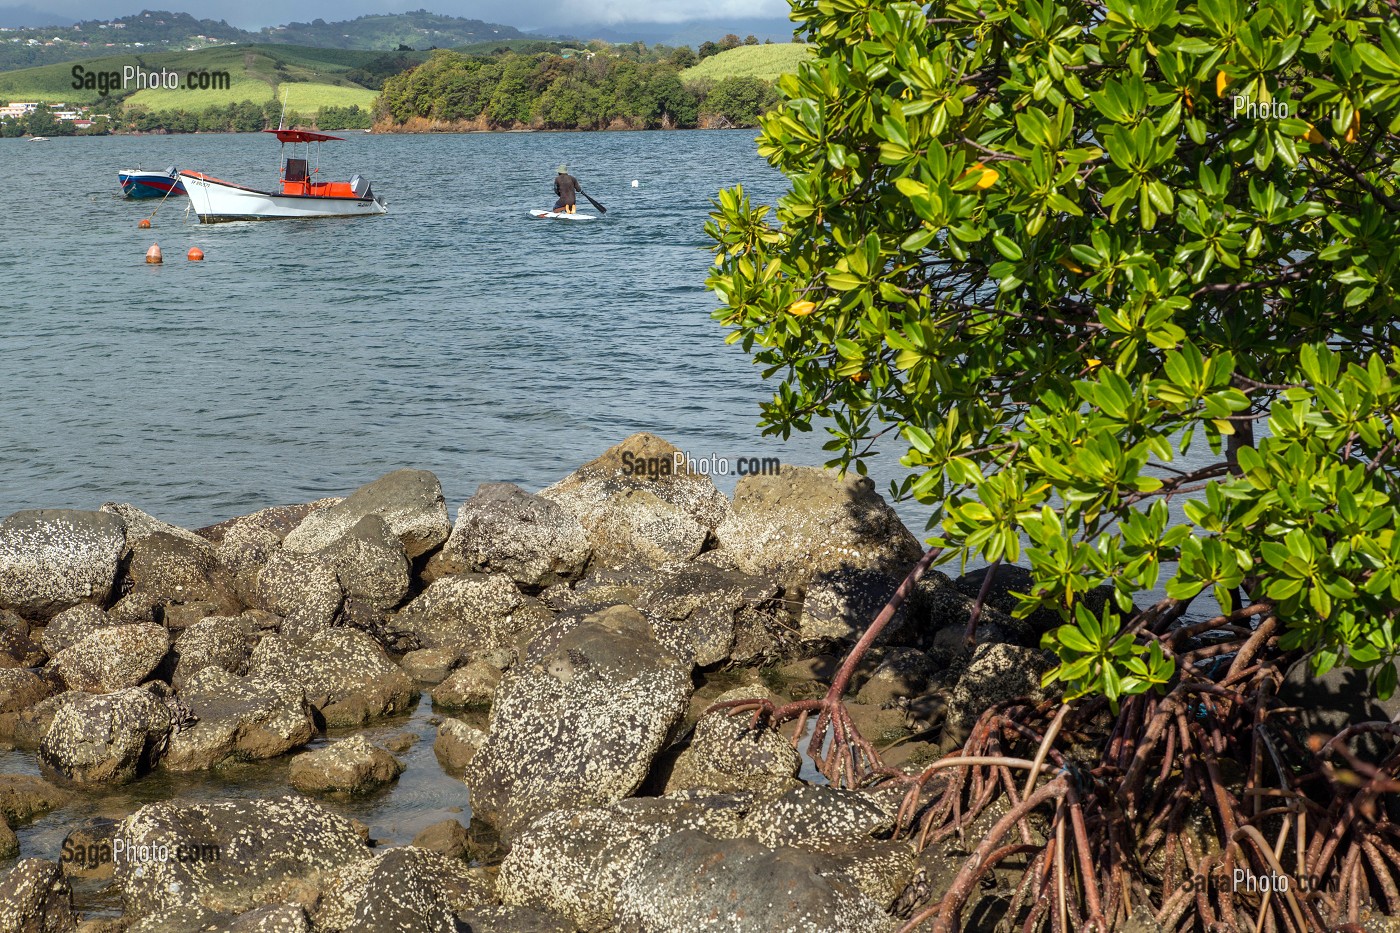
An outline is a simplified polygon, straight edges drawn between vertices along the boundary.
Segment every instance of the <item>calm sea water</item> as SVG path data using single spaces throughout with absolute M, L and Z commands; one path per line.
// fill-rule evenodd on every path
M 822 463 L 820 431 L 784 443 L 758 435 L 758 404 L 769 397 L 756 368 L 708 316 L 717 303 L 702 285 L 710 261 L 702 226 L 718 189 L 740 182 L 767 204 L 786 190 L 782 176 L 756 155 L 752 130 L 720 132 L 380 136 L 358 133 L 324 147 L 323 164 L 331 179 L 362 173 L 389 202 L 390 214 L 379 218 L 203 226 L 184 216 L 184 198 L 160 206 L 152 231 L 136 228 L 155 203 L 120 200 L 117 169 L 179 165 L 261 188 L 275 180 L 278 145 L 262 134 L 0 141 L 9 184 L 0 188 L 0 514 L 32 507 L 93 508 L 105 500 L 129 501 L 170 521 L 194 527 L 270 505 L 341 493 L 401 465 L 435 470 L 453 508 L 485 481 L 510 481 L 537 491 L 635 431 L 649 430 L 698 455 L 782 457 L 787 463 Z M 552 175 L 563 161 L 609 212 L 596 223 L 545 222 L 526 212 L 552 203 Z M 882 491 L 900 470 L 893 452 L 874 473 Z M 163 267 L 142 262 L 152 241 L 166 253 Z M 924 518 L 912 507 L 901 512 L 916 531 Z M 205 251 L 203 264 L 183 259 L 192 245 Z

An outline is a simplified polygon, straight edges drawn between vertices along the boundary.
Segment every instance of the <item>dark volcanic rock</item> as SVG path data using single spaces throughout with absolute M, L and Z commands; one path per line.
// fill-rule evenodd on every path
M 1319 678 L 1312 675 L 1308 658 L 1295 663 L 1288 671 L 1278 693 L 1280 703 L 1297 711 L 1291 715 L 1292 725 L 1305 745 L 1308 736 L 1319 735 L 1328 740 L 1351 724 L 1372 721 L 1391 722 L 1400 720 L 1400 692 L 1383 702 L 1376 696 L 1367 673 L 1343 666 L 1335 667 Z M 1394 739 L 1362 734 L 1352 738 L 1347 745 L 1364 759 L 1378 764 L 1394 746 Z
M 433 824 L 418 833 L 411 842 L 414 847 L 435 852 L 450 858 L 465 859 L 471 850 L 471 836 L 467 829 L 456 819 L 448 818 Z
M 498 668 L 511 663 L 519 647 L 530 640 L 548 624 L 553 616 L 539 600 L 522 595 L 506 576 L 466 573 L 438 579 L 389 620 L 387 627 L 391 634 L 425 648 L 449 648 L 464 656 L 488 660 Z
M 335 619 L 344 601 L 344 592 L 334 568 L 317 555 L 277 551 L 270 555 L 257 574 L 257 596 L 263 608 L 286 618 L 289 624 L 283 628 L 298 624 L 314 628 L 329 626 Z
M 73 913 L 71 891 L 57 864 L 43 859 L 33 858 L 21 861 L 0 879 L 0 933 L 68 933 L 75 930 L 77 921 Z
M 964 740 L 979 717 L 992 705 L 1026 696 L 1039 703 L 1049 695 L 1041 686 L 1040 678 L 1051 665 L 1043 651 L 1006 644 L 987 644 L 978 646 L 951 695 L 943 733 L 945 743 L 959 743 Z
M 717 839 L 700 830 L 685 830 L 669 836 L 651 846 L 623 882 L 616 899 L 618 928 L 648 933 L 714 928 L 743 933 L 887 933 L 896 925 L 885 912 L 885 904 L 869 897 L 849 875 L 834 868 L 825 857 L 795 848 L 772 848 L 748 839 Z
M 319 888 L 344 867 L 372 854 L 353 823 L 305 798 L 290 796 L 281 798 L 187 805 L 166 801 L 145 806 L 124 821 L 120 833 L 134 846 L 194 847 L 195 858 L 141 861 L 123 860 L 116 865 L 116 877 L 128 917 L 177 908 L 202 908 L 236 914 L 265 905 L 282 903 L 300 890 Z
M 190 532 L 174 533 L 159 529 L 129 542 L 130 554 L 124 580 L 125 595 L 111 610 L 114 619 L 124 622 L 161 621 L 167 605 L 198 605 L 213 610 L 207 614 L 237 614 L 243 607 L 235 595 L 233 577 L 221 564 L 213 545 Z
M 49 729 L 40 745 L 39 754 L 44 763 L 69 779 L 81 783 L 127 783 L 151 768 L 162 749 L 172 725 L 170 710 L 163 702 L 146 689 L 131 688 L 101 696 L 70 692 L 56 710 Z
M 378 515 L 401 542 L 409 558 L 415 558 L 436 548 L 447 539 L 451 527 L 440 483 L 430 471 L 403 469 L 388 474 L 355 490 L 350 496 L 335 505 L 309 513 L 282 541 L 283 549 L 293 553 L 311 553 L 327 548 L 368 515 Z
M 688 790 L 726 792 L 782 787 L 794 783 L 801 766 L 801 757 L 786 735 L 769 728 L 751 727 L 750 716 L 735 716 L 717 712 L 702 717 L 696 725 L 690 743 L 678 756 L 664 785 L 666 793 Z M 715 698 L 716 703 L 769 696 L 762 687 L 747 687 L 729 691 Z
M 319 710 L 328 726 L 354 726 L 377 717 L 402 712 L 410 707 L 418 695 L 418 689 L 411 679 L 393 663 L 371 637 L 356 630 L 333 628 L 319 632 L 302 645 L 279 636 L 265 636 L 254 650 L 249 667 L 250 676 L 263 680 L 278 679 L 289 680 L 302 686 L 310 703 Z
M 444 768 L 454 774 L 460 774 L 470 763 L 488 739 L 486 733 L 457 719 L 447 718 L 439 725 L 434 745 L 435 755 Z
M 672 728 L 684 714 L 692 688 L 689 665 L 680 662 L 655 642 L 644 619 L 633 610 L 621 609 L 594 614 L 566 632 L 551 631 L 531 642 L 526 661 L 506 673 L 497 691 L 491 717 L 490 738 L 474 759 L 468 778 L 474 812 L 483 813 L 508 836 L 540 813 L 560 807 L 609 803 L 635 792 Z
M 14 774 L 0 774 L 0 815 L 12 826 L 22 825 L 72 801 L 73 795 L 68 791 L 58 788 L 37 776 Z
M 426 648 L 407 652 L 400 660 L 400 667 L 410 676 L 421 683 L 433 685 L 441 684 L 457 666 L 460 660 L 460 653 L 454 648 Z
M 0 673 L 0 721 L 31 707 L 56 692 L 56 686 L 53 682 L 30 670 L 19 668 L 1 668 Z
M 96 693 L 106 693 L 136 686 L 144 681 L 160 664 L 169 649 L 169 635 L 163 627 L 149 622 L 100 628 L 59 653 L 54 659 L 54 667 L 70 689 Z
M 415 933 L 459 933 L 455 912 L 491 902 L 494 898 L 493 886 L 481 869 L 468 868 L 462 861 L 411 846 L 397 847 L 342 869 L 327 887 L 315 917 L 317 929 L 334 933 L 358 933 L 362 931 L 411 931 Z
M 256 593 L 256 577 L 273 553 L 279 549 L 283 538 L 311 512 L 330 507 L 340 502 L 340 498 L 330 498 L 304 504 L 267 508 L 246 516 L 241 516 L 198 530 L 198 534 L 215 545 L 219 559 L 234 577 L 239 592 L 247 598 Z
M 259 760 L 281 755 L 306 743 L 316 734 L 312 708 L 301 685 L 285 679 L 240 678 L 216 666 L 209 666 L 196 673 L 181 690 L 180 698 L 196 717 L 195 721 L 172 735 L 162 765 L 170 770 L 185 771 L 213 768 L 225 760 Z
M 0 610 L 0 668 L 16 668 L 37 667 L 43 664 L 47 656 L 40 643 L 41 636 L 31 628 L 30 624 L 16 613 L 9 610 Z
M 619 890 L 652 845 L 682 829 L 703 829 L 718 837 L 729 838 L 740 835 L 744 814 L 753 801 L 753 795 L 719 795 L 698 801 L 670 798 L 631 798 L 601 808 L 557 810 L 537 819 L 515 839 L 500 868 L 497 885 L 503 904 L 545 910 L 562 915 L 587 931 L 610 928 Z
M 370 792 L 396 779 L 405 766 L 386 750 L 372 745 L 362 736 L 357 735 L 318 749 L 300 754 L 292 759 L 288 782 L 296 789 L 306 793 L 338 793 L 357 795 Z
M 331 543 L 316 553 L 335 572 L 348 598 L 359 598 L 376 609 L 387 610 L 399 604 L 408 592 L 410 570 L 408 557 L 400 540 L 385 521 L 374 513 L 362 518 Z
M 241 676 L 247 672 L 253 645 L 259 636 L 251 619 L 240 617 L 208 617 L 191 625 L 176 638 L 172 647 L 174 667 L 170 683 L 180 691 L 197 672 L 212 665 L 232 674 Z
M 464 572 L 503 574 L 522 586 L 537 587 L 575 579 L 581 575 L 591 553 L 587 533 L 574 514 L 550 499 L 531 494 L 510 483 L 481 484 L 475 496 L 461 506 L 456 523 L 442 549 L 430 559 L 425 575 L 429 581 Z
M 114 584 L 119 562 L 126 548 L 125 526 L 119 517 L 105 513 L 69 510 L 34 510 L 14 513 L 0 523 L 0 608 L 9 608 L 29 619 L 44 619 L 80 603 L 105 604 Z
M 88 604 L 81 604 L 65 610 L 53 617 L 43 629 L 40 638 L 43 648 L 50 657 L 56 656 L 63 650 L 80 641 L 97 630 L 114 626 L 118 623 L 105 612 L 96 606 Z
M 473 661 L 455 671 L 433 689 L 431 694 L 434 704 L 450 708 L 486 707 L 490 705 L 501 678 L 500 671 L 483 661 Z

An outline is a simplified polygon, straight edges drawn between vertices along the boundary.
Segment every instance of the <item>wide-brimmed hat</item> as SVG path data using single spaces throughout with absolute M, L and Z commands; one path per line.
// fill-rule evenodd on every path
M 557 169 L 557 173 L 563 174 L 567 173 L 567 165 L 563 164 L 560 164 Z

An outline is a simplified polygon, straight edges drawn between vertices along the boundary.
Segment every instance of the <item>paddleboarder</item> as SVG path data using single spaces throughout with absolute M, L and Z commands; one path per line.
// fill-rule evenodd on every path
M 560 164 L 558 168 L 554 184 L 554 189 L 558 197 L 553 209 L 557 212 L 562 210 L 567 213 L 572 214 L 576 212 L 576 193 L 583 193 L 581 186 L 576 178 L 569 173 L 567 165 Z

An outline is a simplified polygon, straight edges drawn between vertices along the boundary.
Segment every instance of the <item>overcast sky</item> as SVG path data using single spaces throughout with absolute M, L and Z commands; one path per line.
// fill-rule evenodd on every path
M 306 22 L 319 18 L 332 22 L 371 13 L 398 12 L 423 8 L 442 14 L 470 18 L 544 32 L 574 24 L 670 23 L 686 21 L 737 18 L 786 18 L 790 5 L 784 0 L 447 0 L 395 3 L 390 0 L 308 0 L 293 4 L 280 0 L 144 0 L 29 0 L 28 5 L 75 20 L 130 15 L 144 8 L 165 8 L 189 13 L 199 18 L 222 19 L 245 30 L 281 24 L 291 20 Z

